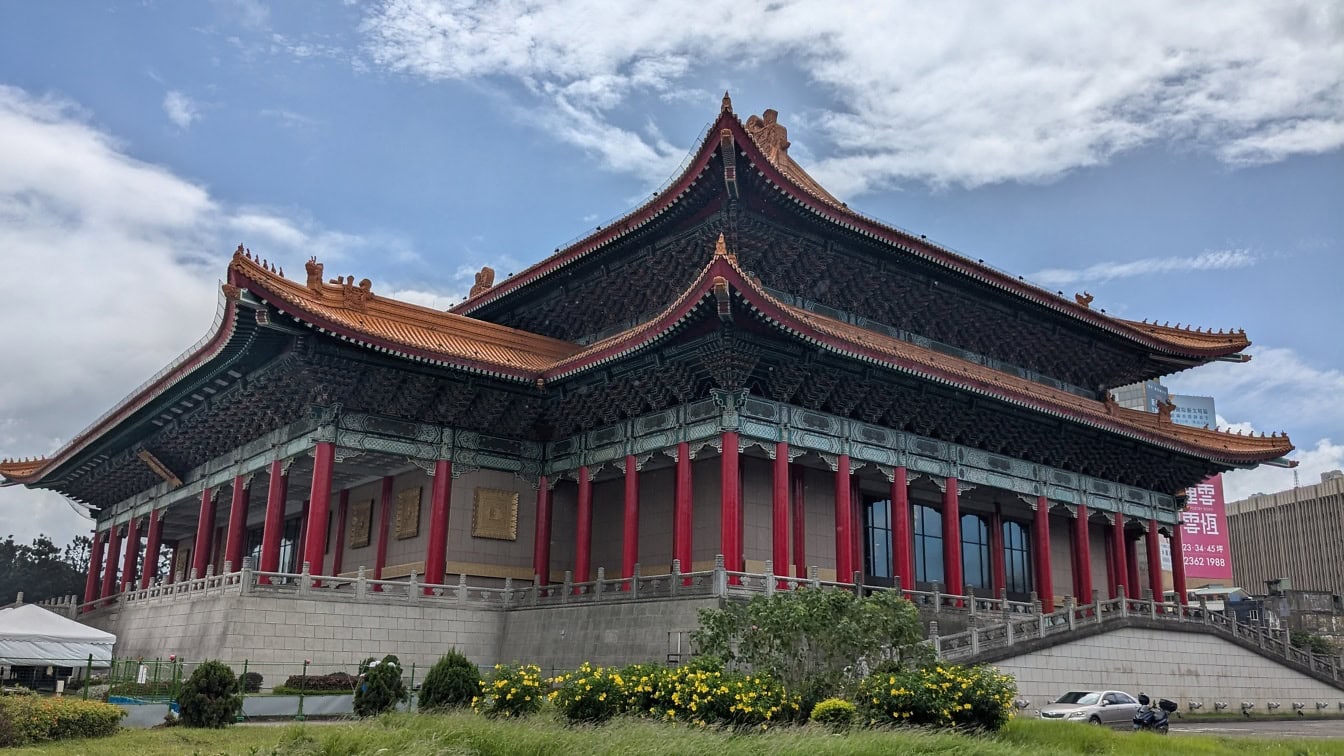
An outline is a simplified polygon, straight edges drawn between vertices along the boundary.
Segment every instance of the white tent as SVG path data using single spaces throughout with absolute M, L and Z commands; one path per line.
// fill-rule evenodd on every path
M 36 605 L 31 604 L 0 611 L 0 666 L 46 666 L 83 667 L 92 654 L 94 667 L 106 668 L 110 666 L 116 636 L 56 614 Z

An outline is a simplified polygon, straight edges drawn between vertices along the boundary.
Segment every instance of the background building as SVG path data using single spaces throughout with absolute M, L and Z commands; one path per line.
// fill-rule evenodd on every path
M 1227 504 L 1234 577 L 1238 584 L 1258 593 L 1269 582 L 1287 578 L 1294 590 L 1344 594 L 1344 474 L 1337 470 L 1322 474 L 1320 483 L 1271 494 L 1259 494 Z
M 1122 407 L 1153 413 L 1157 413 L 1159 404 L 1168 400 L 1169 393 L 1166 387 L 1157 380 L 1150 380 L 1139 383 L 1131 384 L 1114 389 L 1112 393 L 1118 404 Z M 1176 421 L 1174 412 L 1172 421 Z

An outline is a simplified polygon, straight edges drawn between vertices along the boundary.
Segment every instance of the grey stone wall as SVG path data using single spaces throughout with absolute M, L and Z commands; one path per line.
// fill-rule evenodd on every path
M 1306 702 L 1308 711 L 1314 711 L 1314 701 L 1330 701 L 1332 709 L 1341 698 L 1340 690 L 1236 645 L 1219 636 L 1198 632 L 1183 632 L 1144 628 L 1123 628 L 994 662 L 994 666 L 1018 679 L 1019 696 L 1032 702 L 1032 712 L 1068 691 L 1107 688 L 1146 693 L 1175 700 L 1186 710 L 1189 701 L 1201 701 L 1205 711 L 1214 711 L 1214 701 L 1228 701 L 1231 710 L 1237 711 L 1242 700 L 1256 703 L 1255 711 L 1264 712 L 1268 701 L 1280 701 L 1283 712 L 1290 712 L 1292 701 Z

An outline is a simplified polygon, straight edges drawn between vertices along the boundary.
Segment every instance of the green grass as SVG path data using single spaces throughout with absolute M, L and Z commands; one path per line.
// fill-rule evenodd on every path
M 38 748 L 14 749 L 6 754 L 40 754 L 132 756 L 156 756 L 160 754 L 236 754 L 312 756 L 341 756 L 351 754 L 480 756 L 590 754 L 669 756 L 776 756 L 823 756 L 827 754 L 955 754 L 959 756 L 1042 756 L 1046 754 L 1208 754 L 1243 753 L 1296 755 L 1317 754 L 1344 754 L 1344 741 L 1274 741 L 1257 739 L 1121 733 L 1078 724 L 1022 719 L 1013 721 L 1002 733 L 992 736 L 909 730 L 860 730 L 845 736 L 810 727 L 788 727 L 766 732 L 737 733 L 635 720 L 619 720 L 602 727 L 567 727 L 544 715 L 525 720 L 493 720 L 467 713 L 443 715 L 394 715 L 371 721 L 276 726 L 238 725 L 217 732 L 176 728 L 157 730 L 125 730 L 112 738 L 54 743 Z

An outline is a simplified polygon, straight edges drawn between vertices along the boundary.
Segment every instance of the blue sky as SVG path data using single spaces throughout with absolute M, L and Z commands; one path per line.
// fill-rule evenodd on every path
M 645 199 L 676 170 L 730 89 L 739 115 L 778 109 L 798 161 L 850 206 L 1065 293 L 1086 290 L 1112 315 L 1246 329 L 1255 343 L 1251 364 L 1202 367 L 1167 380 L 1176 392 L 1213 394 L 1227 426 L 1292 434 L 1304 484 L 1344 462 L 1344 359 L 1339 345 L 1344 239 L 1344 10 L 1327 2 L 1067 5 L 827 2 L 640 4 L 404 0 L 371 4 L 221 0 L 196 3 L 9 3 L 0 8 L 0 248 L 7 285 L 0 307 L 6 337 L 0 362 L 0 457 L 50 453 L 207 331 L 228 254 L 239 241 L 296 275 L 312 253 L 334 274 L 372 278 L 376 292 L 446 307 L 463 296 L 481 265 L 512 273 Z M 71 536 L 89 524 L 52 493 L 0 489 L 0 534 Z M 1291 472 L 1265 469 L 1228 477 L 1229 498 L 1291 486 Z

